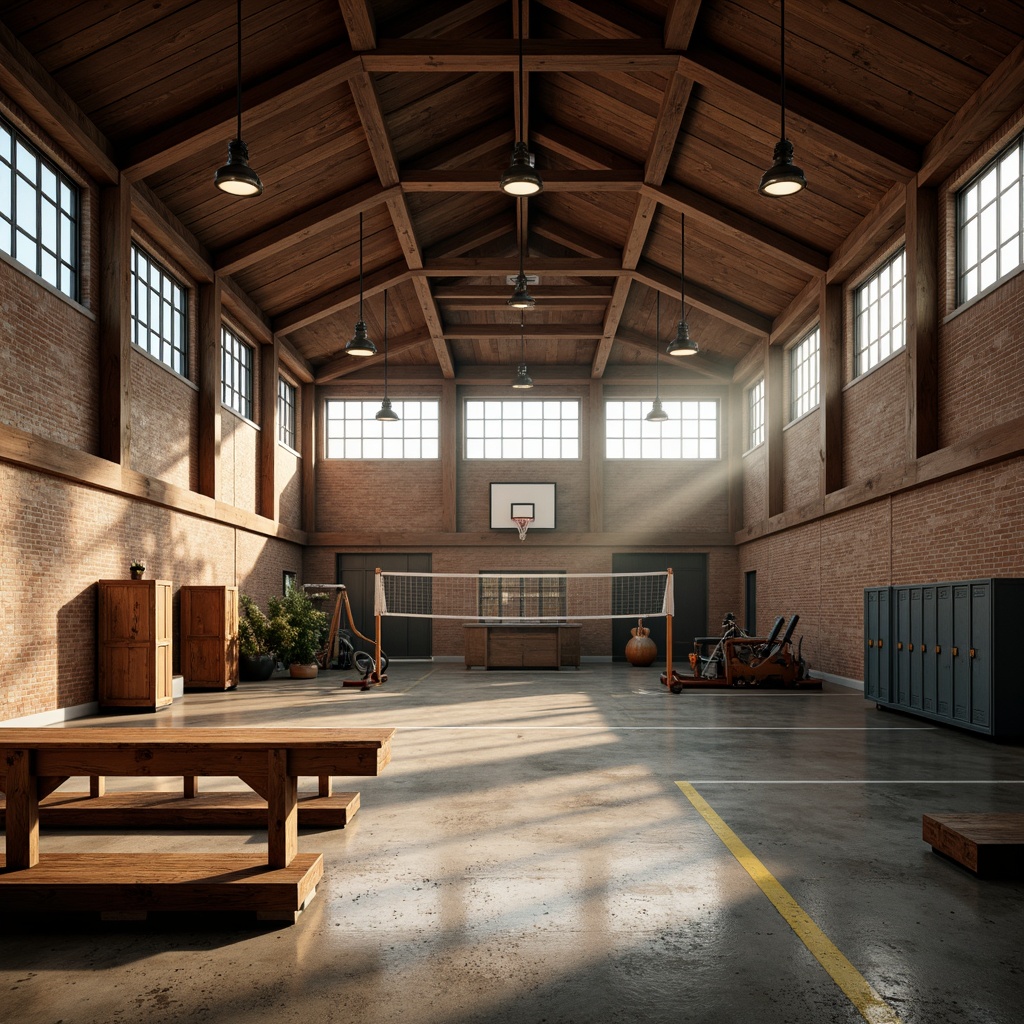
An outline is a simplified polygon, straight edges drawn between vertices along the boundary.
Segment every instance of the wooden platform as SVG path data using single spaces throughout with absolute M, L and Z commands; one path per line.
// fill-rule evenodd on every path
M 258 919 L 291 922 L 311 897 L 324 872 L 321 853 L 297 854 L 286 868 L 270 868 L 263 854 L 60 853 L 43 855 L 31 869 L 6 870 L 6 858 L 0 854 L 0 903 L 5 913 L 53 913 L 95 911 L 110 917 L 142 918 L 150 911 L 255 911 Z
M 203 792 L 191 798 L 164 792 L 138 792 L 108 793 L 97 798 L 83 792 L 57 792 L 38 803 L 39 820 L 43 826 L 58 828 L 115 828 L 131 830 L 147 829 L 240 828 L 258 830 L 267 828 L 267 802 L 254 792 Z M 298 794 L 298 828 L 343 829 L 359 808 L 360 796 L 357 791 L 326 796 Z M 5 803 L 0 795 L 0 828 L 6 828 Z
M 1024 874 L 1024 813 L 964 813 L 966 814 L 922 815 L 922 839 L 931 845 L 934 851 L 949 858 L 981 877 L 1019 877 Z

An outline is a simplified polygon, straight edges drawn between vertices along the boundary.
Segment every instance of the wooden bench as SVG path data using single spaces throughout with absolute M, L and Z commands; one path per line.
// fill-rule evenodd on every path
M 224 729 L 173 727 L 99 727 L 36 729 L 0 727 L 0 788 L 5 794 L 6 856 L 0 859 L 0 911 L 17 912 L 96 910 L 137 917 L 154 910 L 255 910 L 262 920 L 293 920 L 314 892 L 324 868 L 321 854 L 298 854 L 299 776 L 376 775 L 389 763 L 393 729 Z M 187 780 L 202 776 L 237 776 L 265 801 L 268 856 L 247 854 L 39 854 L 40 803 L 71 776 L 91 776 L 181 776 Z M 143 810 L 123 809 L 124 827 L 147 827 Z M 91 815 L 107 800 L 93 797 Z M 206 812 L 207 825 L 225 811 Z
M 922 815 L 922 838 L 938 853 L 947 857 L 981 877 L 1019 877 L 1024 871 L 1024 813 L 965 813 L 961 814 Z

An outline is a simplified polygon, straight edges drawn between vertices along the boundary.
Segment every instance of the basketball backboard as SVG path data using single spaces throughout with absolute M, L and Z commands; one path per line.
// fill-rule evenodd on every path
M 555 483 L 490 483 L 490 525 L 492 529 L 517 529 L 513 516 L 533 516 L 530 529 L 554 529 L 556 524 L 555 511 Z

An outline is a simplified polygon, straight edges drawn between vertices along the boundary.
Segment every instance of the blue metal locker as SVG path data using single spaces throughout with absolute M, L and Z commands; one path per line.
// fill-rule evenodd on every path
M 936 617 L 936 587 L 932 585 L 922 586 L 922 649 L 920 653 L 920 661 L 922 668 L 922 707 L 924 711 L 935 712 L 937 703 L 937 675 L 938 641 Z
M 952 718 L 952 668 L 953 624 L 952 585 L 944 584 L 936 587 L 936 605 L 937 645 L 939 650 L 937 656 L 937 716 Z
M 922 587 L 910 587 L 910 634 L 913 650 L 909 658 L 909 706 L 913 709 L 922 710 L 923 683 L 922 674 L 922 658 L 924 651 L 922 609 Z
M 953 719 L 958 722 L 970 722 L 970 681 L 971 671 L 969 654 L 971 635 L 970 619 L 971 611 L 971 586 L 965 583 L 953 585 L 953 641 L 952 664 L 953 702 Z
M 971 709 L 970 720 L 972 724 L 987 729 L 991 724 L 992 677 L 992 613 L 993 599 L 992 586 L 987 583 L 974 583 L 971 587 L 971 614 L 970 647 L 968 654 L 971 678 Z
M 895 608 L 893 637 L 895 645 L 895 700 L 898 705 L 910 707 L 910 685 L 912 637 L 910 606 L 910 588 L 906 587 L 894 587 Z

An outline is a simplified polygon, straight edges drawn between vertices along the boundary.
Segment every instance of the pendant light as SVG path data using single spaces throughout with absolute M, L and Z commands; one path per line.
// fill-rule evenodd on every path
M 256 172 L 249 166 L 247 146 L 242 138 L 242 0 L 237 1 L 237 68 L 236 89 L 237 111 L 237 130 L 235 139 L 228 143 L 228 162 L 216 171 L 214 179 L 215 186 L 222 191 L 235 196 L 249 197 L 261 195 L 264 187 Z
M 524 272 L 524 257 L 525 239 L 520 237 L 519 252 L 519 271 L 512 296 L 507 301 L 507 305 L 513 308 L 522 310 L 535 308 L 535 299 L 529 294 L 526 276 Z M 523 200 L 519 197 L 520 214 Z M 524 218 L 520 215 L 519 222 L 525 224 Z
M 527 367 L 525 361 L 525 343 L 524 320 L 524 314 L 521 312 L 521 357 L 517 372 L 517 375 L 511 386 L 515 389 L 529 389 L 533 387 L 534 383 L 527 373 Z
M 688 325 L 685 316 L 685 296 L 684 292 L 685 284 L 684 268 L 685 248 L 685 215 L 681 213 L 680 295 L 681 307 L 681 318 L 677 327 L 677 334 L 674 340 L 670 342 L 666 350 L 667 354 L 671 356 L 690 356 L 698 353 L 698 344 L 690 338 Z
M 518 57 L 519 73 L 519 126 L 518 139 L 514 146 L 511 162 L 501 178 L 500 187 L 507 194 L 515 196 L 528 196 L 540 193 L 543 189 L 543 181 L 534 167 L 534 156 L 529 152 L 525 136 L 523 52 L 523 1 L 519 0 L 518 4 L 519 22 L 519 53 Z
M 355 325 L 353 338 L 346 345 L 344 351 L 350 355 L 365 357 L 374 356 L 377 352 L 376 346 L 368 336 L 367 326 L 363 318 L 363 215 L 360 211 L 359 218 L 359 316 Z
M 648 422 L 660 422 L 668 420 L 669 416 L 663 408 L 660 396 L 660 376 L 659 372 L 660 340 L 660 290 L 656 295 L 656 338 L 655 342 L 656 360 L 656 395 L 651 409 L 645 417 Z
M 773 165 L 763 174 L 758 190 L 760 194 L 773 197 L 782 197 L 794 194 L 807 187 L 804 173 L 800 168 L 793 165 L 793 146 L 786 137 L 785 122 L 785 0 L 780 0 L 780 38 L 781 117 L 780 140 L 775 144 Z
M 400 420 L 399 414 L 393 410 L 391 401 L 388 394 L 388 296 L 385 288 L 384 297 L 384 322 L 383 326 L 384 336 L 383 346 L 384 350 L 384 395 L 381 408 L 375 415 L 376 420 L 384 422 L 396 422 Z

